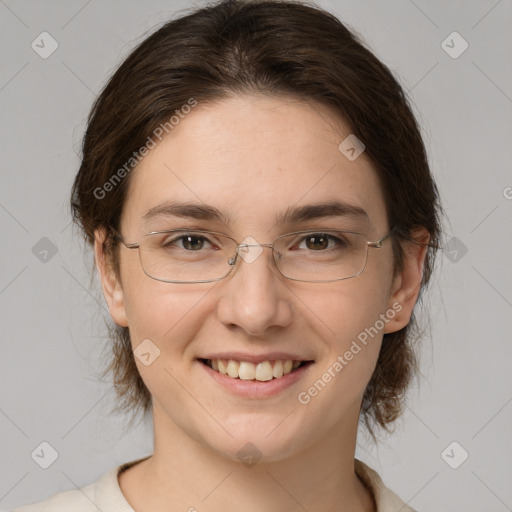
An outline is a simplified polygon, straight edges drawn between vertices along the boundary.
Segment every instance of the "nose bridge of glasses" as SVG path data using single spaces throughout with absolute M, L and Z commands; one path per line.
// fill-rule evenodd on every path
M 238 248 L 252 247 L 272 247 L 275 245 L 271 244 L 262 244 L 258 243 L 252 244 L 240 243 L 238 246 Z
M 237 259 L 237 256 L 240 256 L 245 262 L 250 263 L 254 262 L 261 254 L 263 251 L 263 247 L 275 248 L 273 244 L 247 243 L 241 243 L 237 245 L 235 255 L 228 260 L 228 265 L 234 265 Z M 247 250 L 251 247 L 254 247 L 258 249 L 251 251 Z

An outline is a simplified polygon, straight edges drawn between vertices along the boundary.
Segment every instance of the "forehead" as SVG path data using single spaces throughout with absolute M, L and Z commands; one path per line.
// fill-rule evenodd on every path
M 193 203 L 212 207 L 221 213 L 219 221 L 231 229 L 272 229 L 278 219 L 290 219 L 290 210 L 320 202 L 338 202 L 364 210 L 368 215 L 368 224 L 376 230 L 386 229 L 385 207 L 376 172 L 364 152 L 352 162 L 339 149 L 339 144 L 351 134 L 349 128 L 326 108 L 317 104 L 307 104 L 292 98 L 245 96 L 230 98 L 204 105 L 200 103 L 175 126 L 172 131 L 146 156 L 132 173 L 122 219 L 123 225 L 143 227 L 149 221 L 148 212 L 165 203 Z

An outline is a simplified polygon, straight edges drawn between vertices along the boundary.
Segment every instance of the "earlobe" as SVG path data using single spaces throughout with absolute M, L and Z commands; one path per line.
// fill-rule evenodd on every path
M 419 228 L 411 233 L 414 242 L 410 241 L 403 243 L 404 259 L 403 269 L 395 278 L 388 304 L 388 308 L 393 308 L 396 312 L 394 318 L 387 323 L 384 333 L 390 333 L 395 332 L 405 327 L 409 322 L 420 292 L 423 275 L 423 271 L 430 235 L 425 228 Z M 401 307 L 396 307 L 398 303 Z
M 109 263 L 103 248 L 103 242 L 107 233 L 103 227 L 95 231 L 94 253 L 96 265 L 100 278 L 104 297 L 109 309 L 110 314 L 114 322 L 121 327 L 127 327 L 128 323 L 125 306 L 124 297 L 124 293 L 120 281 L 111 265 Z

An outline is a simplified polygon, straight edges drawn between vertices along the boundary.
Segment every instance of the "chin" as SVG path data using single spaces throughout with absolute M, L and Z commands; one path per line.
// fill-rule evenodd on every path
M 299 425 L 295 426 L 291 423 L 287 423 L 291 418 L 283 422 L 285 415 L 281 417 L 263 418 L 259 422 L 253 418 L 245 418 L 238 421 L 231 421 L 227 429 L 233 437 L 231 437 L 223 430 L 215 429 L 216 435 L 212 437 L 210 429 L 202 441 L 221 456 L 234 461 L 240 462 L 249 467 L 256 463 L 261 464 L 281 461 L 292 456 L 301 450 L 301 445 L 306 443 L 304 428 Z

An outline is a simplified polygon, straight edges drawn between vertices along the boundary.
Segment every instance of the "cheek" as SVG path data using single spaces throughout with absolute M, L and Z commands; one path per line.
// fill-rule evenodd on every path
M 357 338 L 359 334 L 372 327 L 386 310 L 388 299 L 387 290 L 388 282 L 379 282 L 373 275 L 365 273 L 350 280 L 340 282 L 330 288 L 324 288 L 319 296 L 317 309 L 321 320 L 330 328 L 331 337 L 337 340 L 337 348 L 341 349 L 351 340 Z
M 208 314 L 207 305 L 208 287 L 199 285 L 195 288 L 188 287 L 177 284 L 160 282 L 150 278 L 136 269 L 126 269 L 131 271 L 130 277 L 125 284 L 125 304 L 133 350 L 137 353 L 137 347 L 146 340 L 150 340 L 159 349 L 159 363 L 168 367 L 175 367 L 179 364 L 189 364 L 193 359 L 194 340 L 202 327 L 204 320 Z M 140 367 L 143 378 L 146 367 Z
M 201 324 L 196 316 L 202 314 L 201 303 L 196 291 L 192 294 L 175 288 L 169 283 L 160 283 L 145 276 L 145 279 L 134 280 L 127 289 L 126 304 L 132 346 L 138 371 L 153 397 L 161 403 L 168 401 L 182 404 L 183 396 L 182 390 L 173 377 L 183 381 L 181 376 L 189 371 L 191 347 L 190 341 L 194 339 Z
M 163 351 L 175 345 L 168 343 L 164 346 L 164 340 L 178 336 L 180 322 L 186 315 L 191 306 L 186 298 L 186 294 L 175 285 L 170 283 L 159 282 L 148 277 L 143 271 L 138 260 L 135 260 L 126 265 L 123 283 L 125 307 L 130 329 L 132 344 L 135 348 L 145 339 L 150 339 Z
M 136 345 L 141 338 L 150 338 L 160 345 L 166 342 L 167 346 L 175 346 L 167 340 L 179 339 L 182 334 L 183 320 L 194 305 L 182 294 L 168 290 L 162 290 L 158 286 L 141 286 L 128 295 L 126 305 L 132 341 Z
M 386 321 L 392 319 L 391 315 L 386 316 L 388 299 L 387 290 L 389 283 L 381 278 L 378 281 L 379 272 L 366 272 L 350 280 L 342 281 L 331 287 L 323 289 L 319 295 L 316 310 L 319 318 L 316 322 L 326 334 L 326 355 L 318 369 L 316 377 L 324 381 L 333 382 L 329 385 L 335 394 L 346 394 L 348 389 L 353 390 L 348 396 L 359 396 L 364 390 L 374 370 L 379 354 Z
M 339 283 L 335 286 L 323 289 L 322 294 L 318 294 L 316 305 L 320 313 L 314 324 L 328 334 L 324 337 L 325 351 L 315 370 L 308 379 L 298 398 L 299 403 L 304 407 L 304 427 L 315 428 L 315 418 L 321 416 L 325 428 L 336 425 L 349 415 L 348 411 L 353 411 L 354 416 L 358 415 L 362 397 L 374 371 L 382 342 L 383 331 L 380 319 L 386 308 L 386 283 L 381 284 L 363 274 L 357 278 Z

